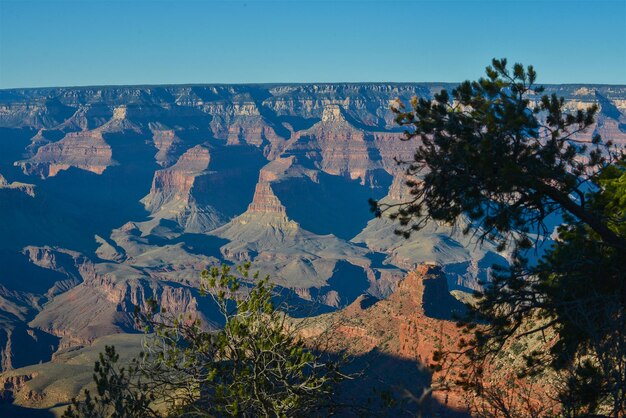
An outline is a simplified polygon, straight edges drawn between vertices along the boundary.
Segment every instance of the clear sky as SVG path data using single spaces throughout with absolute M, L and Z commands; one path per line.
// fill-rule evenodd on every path
M 600 1 L 547 0 L 381 1 L 262 1 L 206 1 L 90 0 L 54 1 L 0 0 L 0 88 L 46 86 L 135 84 L 306 82 L 377 81 L 459 81 L 480 76 L 492 57 L 507 57 L 512 61 L 535 65 L 542 83 L 599 83 L 626 84 L 626 0 Z

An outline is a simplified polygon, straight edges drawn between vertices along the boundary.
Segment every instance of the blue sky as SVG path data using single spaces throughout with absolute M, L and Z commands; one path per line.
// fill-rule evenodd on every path
M 134 84 L 390 81 L 456 81 L 479 77 L 493 56 L 535 65 L 542 83 L 599 83 L 626 84 L 626 1 L 523 0 L 405 1 L 286 1 L 204 1 L 92 0 L 54 1 L 0 0 L 0 88 L 48 86 Z

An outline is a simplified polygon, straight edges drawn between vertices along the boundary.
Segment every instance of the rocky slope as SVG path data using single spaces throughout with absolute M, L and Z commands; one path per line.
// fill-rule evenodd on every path
M 198 294 L 200 270 L 213 263 L 251 260 L 264 273 L 270 273 L 285 294 L 303 306 L 331 310 L 351 305 L 364 292 L 379 298 L 387 296 L 403 276 L 422 262 L 439 263 L 451 289 L 464 290 L 479 287 L 479 281 L 487 279 L 492 264 L 506 262 L 506 254 L 498 254 L 493 245 L 480 248 L 445 226 L 432 226 L 404 241 L 392 233 L 395 226 L 385 219 L 372 219 L 367 198 L 401 201 L 407 195 L 402 170 L 393 159 L 410 159 L 416 143 L 401 141 L 388 105 L 398 98 L 405 101 L 414 95 L 429 97 L 446 84 L 347 84 L 174 86 L 17 89 L 0 91 L 0 257 L 4 268 L 0 272 L 0 352 L 2 371 L 49 359 L 56 350 L 84 345 L 109 334 L 136 332 L 131 311 L 152 296 L 173 312 L 191 312 L 215 323 L 214 307 Z M 547 91 L 565 96 L 567 105 L 574 110 L 596 102 L 602 107 L 596 124 L 587 134 L 600 133 L 620 146 L 626 144 L 626 87 L 622 86 L 548 86 Z M 14 348 L 27 342 L 34 354 L 25 356 Z
M 422 264 L 398 281 L 387 298 L 380 300 L 369 294 L 362 294 L 343 310 L 304 319 L 291 318 L 287 320 L 311 347 L 321 347 L 331 353 L 347 352 L 351 359 L 345 371 L 366 372 L 357 379 L 349 379 L 343 383 L 339 394 L 345 402 L 371 407 L 374 412 L 379 407 L 380 393 L 386 391 L 396 400 L 396 404 L 383 406 L 389 416 L 414 416 L 418 409 L 417 399 L 421 398 L 418 406 L 426 416 L 469 417 L 468 407 L 471 400 L 459 386 L 441 384 L 440 377 L 447 373 L 447 382 L 454 382 L 454 378 L 460 371 L 458 366 L 434 372 L 430 367 L 435 351 L 454 350 L 463 334 L 454 321 L 455 317 L 464 313 L 466 307 L 449 293 L 446 276 L 438 266 Z M 139 334 L 117 334 L 103 337 L 71 347 L 61 347 L 47 363 L 17 368 L 0 374 L 0 394 L 11 401 L 15 411 L 26 411 L 30 408 L 46 409 L 56 414 L 62 413 L 64 406 L 85 388 L 93 389 L 92 364 L 106 345 L 114 344 L 124 362 L 137 355 L 146 336 Z M 540 347 L 546 342 L 542 339 L 527 339 L 514 342 L 517 347 L 498 357 L 489 371 L 488 381 L 491 386 L 506 389 L 506 383 L 515 378 L 510 373 L 512 363 L 524 361 L 523 354 Z M 9 407 L 0 401 L 0 412 Z
M 462 334 L 452 319 L 463 314 L 465 307 L 449 293 L 446 279 L 440 268 L 429 265 L 420 265 L 399 282 L 395 290 L 386 299 L 380 300 L 368 295 L 361 296 L 343 310 L 314 318 L 302 330 L 303 335 L 312 342 L 323 336 L 332 351 L 346 351 L 357 358 L 378 357 L 388 359 L 387 364 L 374 361 L 365 378 L 375 380 L 390 387 L 402 386 L 408 375 L 415 375 L 409 388 L 417 398 L 438 380 L 437 372 L 433 375 L 429 368 L 433 361 L 434 351 L 454 348 Z M 464 411 L 466 404 L 462 391 L 435 391 L 428 397 L 431 409 L 448 408 L 458 411 Z M 396 363 L 405 364 L 405 368 L 391 372 L 387 369 Z

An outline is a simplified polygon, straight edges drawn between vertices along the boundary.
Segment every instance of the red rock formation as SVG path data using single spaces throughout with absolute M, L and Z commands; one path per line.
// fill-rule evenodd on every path
M 284 216 L 286 215 L 286 211 L 284 207 L 272 191 L 270 183 L 266 182 L 259 182 L 256 187 L 254 197 L 252 202 L 248 208 L 248 213 L 269 213 Z
M 189 202 L 191 188 L 193 187 L 196 177 L 200 175 L 208 168 L 210 161 L 210 154 L 208 149 L 202 146 L 196 146 L 185 152 L 173 166 L 168 168 L 156 171 L 154 177 L 151 189 L 150 194 L 143 199 L 146 209 L 154 213 L 170 202 L 179 202 L 184 205 Z
M 328 333 L 330 347 L 337 350 L 348 350 L 351 354 L 362 356 L 376 349 L 397 358 L 410 360 L 429 366 L 436 350 L 455 347 L 462 334 L 453 321 L 429 316 L 428 303 L 445 304 L 451 302 L 446 300 L 424 300 L 426 286 L 438 285 L 447 291 L 446 280 L 438 267 L 422 265 L 399 282 L 395 291 L 387 298 L 374 303 L 361 296 L 342 311 L 322 316 L 309 327 L 305 329 L 303 335 L 312 340 L 323 332 Z M 435 391 L 433 397 L 441 403 L 453 408 L 462 410 L 466 407 L 463 395 L 460 391 L 451 393 Z M 434 382 L 439 377 L 435 374 L 432 378 Z M 332 330 L 325 329 L 331 323 Z M 452 297 L 448 294 L 443 296 Z
M 297 233 L 299 226 L 294 222 L 288 219 L 285 208 L 273 191 L 271 186 L 271 182 L 281 178 L 288 169 L 292 166 L 293 158 L 287 158 L 274 160 L 261 169 L 253 198 L 246 212 L 233 220 L 232 223 L 242 225 L 251 224 L 251 226 L 257 225 L 262 228 L 270 227 L 275 232 L 281 230 L 285 233 L 291 235 Z
M 292 154 L 313 160 L 319 169 L 329 174 L 349 177 L 354 180 L 359 179 L 362 184 L 371 183 L 375 180 L 371 177 L 375 171 L 383 169 L 391 173 L 396 173 L 399 169 L 392 158 L 408 159 L 412 154 L 415 144 L 410 145 L 398 140 L 399 133 L 377 131 L 373 128 L 354 126 L 340 105 L 330 104 L 324 107 L 321 121 L 308 129 L 295 133 L 285 149 L 285 154 Z
M 152 130 L 152 136 L 153 142 L 158 151 L 155 157 L 157 163 L 163 167 L 167 167 L 175 162 L 175 153 L 178 146 L 182 141 L 176 134 L 175 130 L 167 129 L 162 129 L 158 130 Z
M 293 153 L 311 158 L 316 162 L 321 170 L 333 175 L 347 176 L 353 179 L 360 179 L 364 183 L 367 170 L 380 168 L 380 162 L 370 159 L 370 148 L 374 148 L 373 143 L 366 141 L 366 133 L 348 123 L 339 105 L 329 105 L 324 108 L 321 121 L 309 129 L 295 134 L 287 149 L 287 153 Z
M 293 158 L 280 158 L 273 161 L 261 169 L 259 176 L 259 180 L 255 189 L 253 199 L 248 208 L 248 213 L 252 213 L 263 214 L 261 213 L 276 215 L 280 217 L 286 217 L 286 209 L 272 190 L 271 182 L 281 179 L 287 170 L 291 169 L 293 162 Z
M 84 282 L 68 291 L 56 297 L 49 305 L 46 310 L 37 315 L 31 323 L 33 327 L 43 330 L 62 339 L 59 348 L 66 348 L 78 345 L 91 344 L 96 338 L 107 335 L 142 329 L 134 320 L 133 313 L 136 305 L 145 312 L 149 309 L 148 300 L 153 298 L 161 308 L 173 315 L 200 315 L 196 298 L 188 287 L 176 286 L 146 278 L 141 272 L 130 267 L 116 267 L 112 264 L 106 265 L 99 264 L 91 271 L 83 270 Z
M 59 172 L 74 167 L 89 171 L 101 175 L 105 169 L 113 164 L 111 147 L 105 141 L 100 131 L 69 132 L 62 140 L 42 146 L 32 158 L 18 163 L 26 174 L 37 174 L 43 178 L 55 176 Z

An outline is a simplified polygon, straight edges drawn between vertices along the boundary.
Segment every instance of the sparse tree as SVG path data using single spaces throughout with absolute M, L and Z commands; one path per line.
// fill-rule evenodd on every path
M 258 279 L 258 272 L 253 278 L 256 284 L 252 289 L 243 289 L 240 277 L 248 278 L 249 264 L 239 268 L 239 276 L 233 274 L 228 266 L 214 267 L 202 274 L 204 291 L 214 298 L 225 320 L 225 327 L 215 332 L 205 331 L 198 319 L 186 317 L 170 317 L 153 303 L 153 311 L 139 314 L 140 319 L 155 336 L 149 337 L 141 358 L 133 361 L 130 367 L 119 367 L 117 353 L 109 346 L 96 365 L 95 379 L 99 396 L 92 397 L 87 391 L 83 400 L 75 400 L 64 416 L 68 418 L 87 417 L 139 417 L 162 416 L 209 417 L 218 416 L 281 417 L 331 414 L 335 407 L 333 399 L 337 384 L 345 377 L 339 369 L 342 362 L 308 349 L 298 335 L 298 329 L 288 323 L 286 315 L 274 306 L 269 278 Z M 155 321 L 156 312 L 161 317 Z

